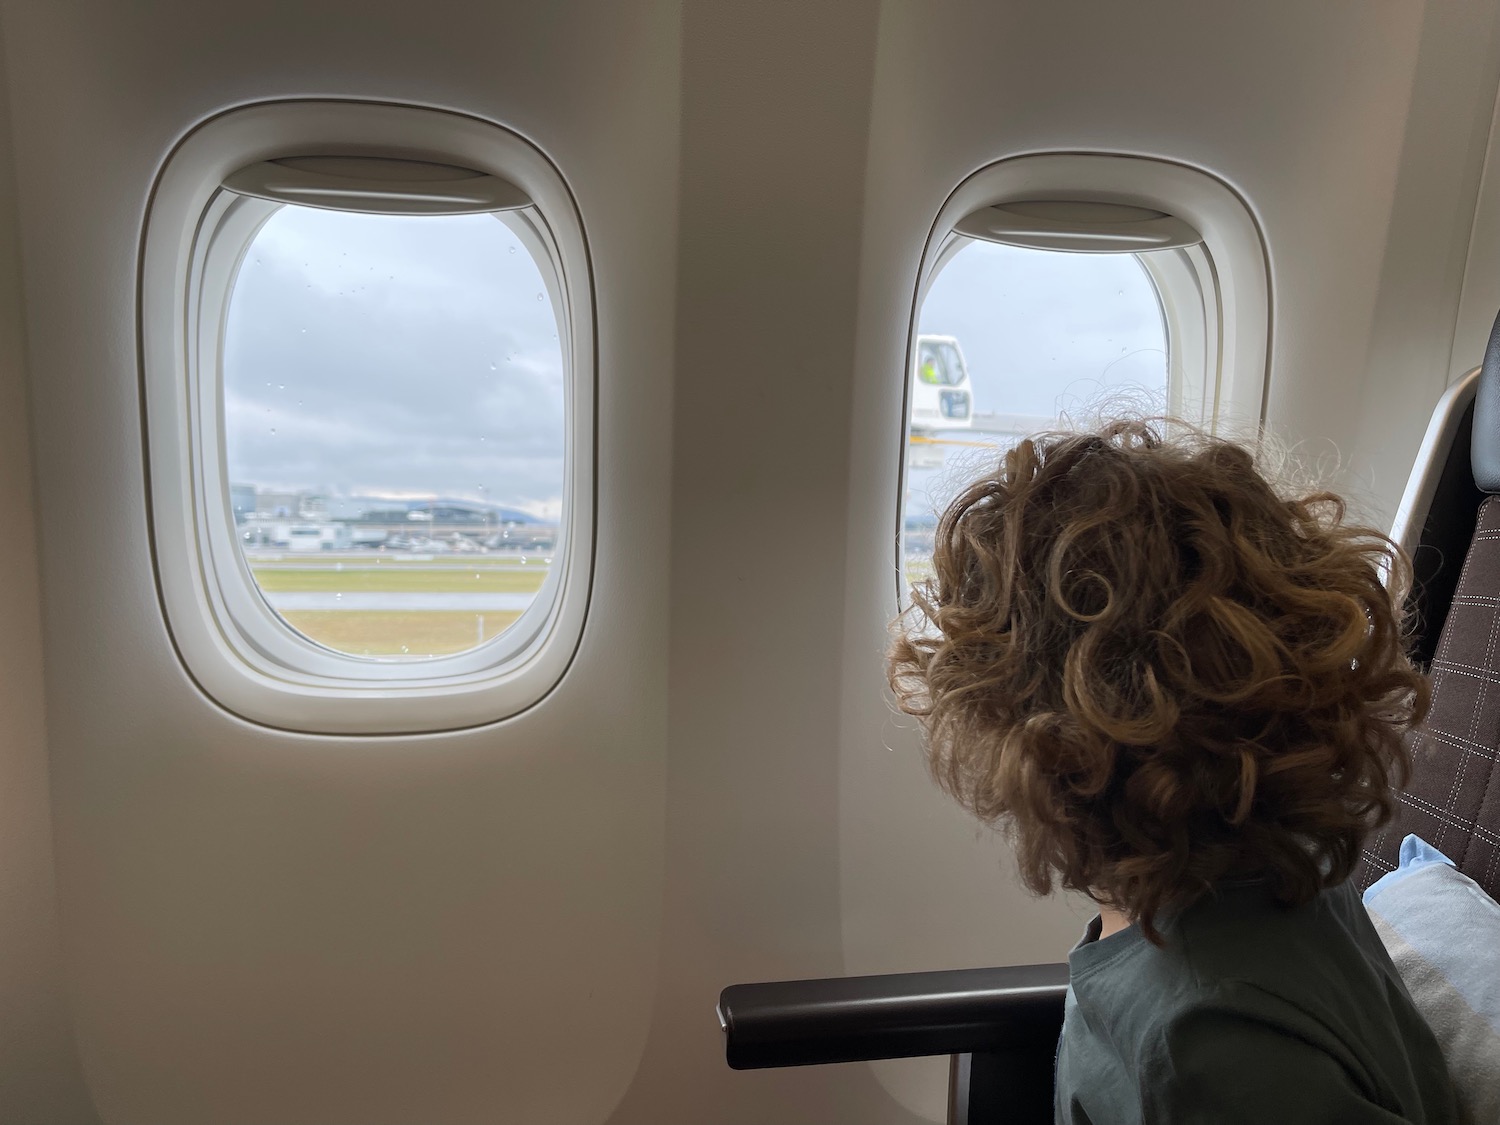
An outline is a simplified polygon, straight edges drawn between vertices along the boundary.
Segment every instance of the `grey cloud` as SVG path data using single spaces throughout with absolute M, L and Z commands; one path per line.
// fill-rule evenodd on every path
M 225 345 L 226 432 L 231 477 L 255 483 L 362 491 L 428 492 L 533 507 L 555 504 L 562 491 L 564 441 L 561 357 L 556 325 L 535 266 L 511 233 L 493 218 L 386 219 L 286 208 L 270 221 L 247 255 L 231 306 Z

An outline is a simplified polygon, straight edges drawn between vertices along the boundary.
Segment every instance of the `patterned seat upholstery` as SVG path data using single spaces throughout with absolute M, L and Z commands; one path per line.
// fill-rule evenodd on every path
M 1394 867 L 1401 838 L 1414 832 L 1442 851 L 1491 895 L 1500 898 L 1500 681 L 1500 494 L 1500 404 L 1500 322 L 1497 318 L 1473 404 L 1453 438 L 1472 447 L 1433 450 L 1445 467 L 1413 555 L 1420 588 L 1416 600 L 1420 623 L 1415 656 L 1430 660 L 1432 705 L 1423 729 L 1412 736 L 1413 772 L 1393 822 L 1369 839 L 1357 878 L 1363 887 Z M 1452 569 L 1462 557 L 1455 588 Z
M 1406 833 L 1416 833 L 1454 860 L 1458 867 L 1494 896 L 1500 897 L 1500 688 L 1500 496 L 1484 499 L 1473 539 L 1431 664 L 1432 704 L 1424 729 L 1413 738 L 1414 771 L 1394 822 L 1370 841 L 1364 864 L 1364 884 L 1393 868 L 1399 842 Z

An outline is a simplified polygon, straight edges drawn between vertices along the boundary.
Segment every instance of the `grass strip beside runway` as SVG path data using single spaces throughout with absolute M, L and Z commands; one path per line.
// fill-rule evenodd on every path
M 401 611 L 290 611 L 282 615 L 294 629 L 318 643 L 343 653 L 374 656 L 401 655 L 416 656 L 448 654 L 467 650 L 500 634 L 521 615 L 516 612 L 490 612 L 482 614 L 450 611 L 405 612 Z
M 313 567 L 253 567 L 253 572 L 261 590 L 270 593 L 299 592 L 353 593 L 360 592 L 413 593 L 536 593 L 546 577 L 547 567 L 469 567 L 445 566 L 440 568 L 390 567 L 353 567 L 337 570 L 325 566 Z

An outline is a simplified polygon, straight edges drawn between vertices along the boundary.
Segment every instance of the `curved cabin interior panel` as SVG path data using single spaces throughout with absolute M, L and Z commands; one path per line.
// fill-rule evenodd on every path
M 1002 835 L 979 828 L 931 783 L 916 725 L 895 713 L 883 661 L 891 624 L 930 569 L 938 515 L 966 479 L 1026 433 L 1116 410 L 1168 411 L 1229 436 L 1268 434 L 1332 482 L 1374 526 L 1391 527 L 1439 399 L 1480 362 L 1500 298 L 1500 4 L 1389 1 L 1243 4 L 871 0 L 361 1 L 244 4 L 0 0 L 0 621 L 0 1125 L 478 1125 L 913 1125 L 950 1120 L 948 1058 L 730 1070 L 714 1005 L 728 984 L 1059 963 L 1095 911 L 1081 896 L 1031 897 Z

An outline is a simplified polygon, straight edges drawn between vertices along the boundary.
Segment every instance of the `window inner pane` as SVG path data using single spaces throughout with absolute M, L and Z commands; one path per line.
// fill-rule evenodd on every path
M 250 243 L 232 289 L 222 360 L 225 450 L 236 538 L 265 601 L 291 628 L 328 649 L 374 659 L 417 659 L 466 651 L 503 633 L 535 599 L 547 574 L 564 514 L 564 371 L 560 326 L 539 264 L 523 240 L 495 215 L 398 217 L 345 213 L 288 205 L 275 210 Z
M 1160 299 L 1139 255 L 1071 253 L 1020 248 L 969 240 L 935 277 L 920 311 L 915 366 L 909 377 L 910 425 L 903 516 L 907 581 L 928 577 L 937 516 L 968 482 L 987 470 L 1024 435 L 1055 426 L 1066 416 L 1084 416 L 1109 407 L 1144 413 L 1164 413 L 1167 404 L 1168 344 Z

